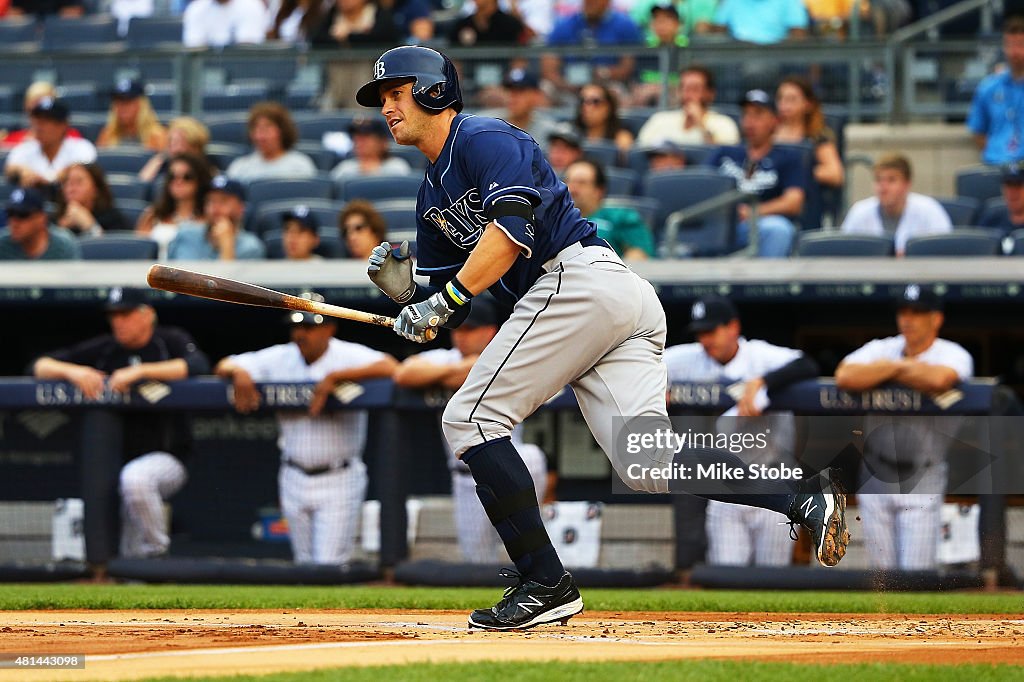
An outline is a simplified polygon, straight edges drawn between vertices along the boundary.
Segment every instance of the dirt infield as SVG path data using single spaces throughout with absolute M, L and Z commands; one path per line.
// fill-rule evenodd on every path
M 0 617 L 0 653 L 86 654 L 85 670 L 0 670 L 0 682 L 38 680 L 129 680 L 161 675 L 260 673 L 358 665 L 485 660 L 654 660 L 718 658 L 808 662 L 1012 663 L 1024 666 L 1024 615 L 993 616 L 785 614 L 589 612 L 572 620 L 568 626 L 545 626 L 528 632 L 490 633 L 467 631 L 465 612 L 354 610 L 145 611 L 44 611 L 4 612 Z

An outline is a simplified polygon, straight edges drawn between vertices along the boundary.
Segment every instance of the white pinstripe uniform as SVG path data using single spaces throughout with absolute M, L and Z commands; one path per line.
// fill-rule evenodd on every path
M 451 473 L 455 525 L 458 543 L 463 560 L 470 563 L 493 563 L 499 560 L 498 549 L 502 546 L 499 536 L 490 521 L 476 492 L 476 484 L 468 466 L 455 456 L 445 440 L 445 448 Z M 538 446 L 522 442 L 522 424 L 518 424 L 511 432 L 511 440 L 527 467 L 533 480 L 539 504 L 542 500 L 546 486 L 547 466 L 546 456 Z M 447 349 L 435 349 L 421 353 L 416 356 L 437 365 L 456 364 L 464 358 L 458 348 Z
M 944 499 L 944 492 L 947 481 L 946 458 L 949 440 L 931 427 L 932 421 L 924 417 L 887 417 L 883 415 L 869 415 L 865 418 L 864 433 L 869 434 L 894 423 L 900 427 L 900 439 L 889 437 L 872 439 L 873 447 L 866 447 L 860 473 L 860 486 L 856 499 L 860 508 L 866 547 L 873 568 L 884 569 L 921 570 L 937 566 L 938 546 L 941 529 L 941 509 Z M 949 367 L 956 372 L 961 381 L 973 376 L 973 360 L 968 352 L 956 343 L 940 338 L 915 358 L 924 363 Z M 871 341 L 844 358 L 843 363 L 866 364 L 881 360 L 898 360 L 904 358 L 905 338 L 900 335 Z M 892 462 L 912 463 L 915 470 L 900 481 Z M 915 446 L 895 448 L 897 442 L 912 442 Z
M 121 513 L 122 529 L 120 541 L 120 557 L 140 557 L 157 556 L 167 552 L 170 542 L 163 503 L 184 486 L 188 479 L 186 467 L 178 458 L 167 452 L 150 452 L 133 459 L 123 466 L 119 475 L 119 488 L 121 496 Z
M 366 439 L 367 415 L 365 411 L 340 411 L 311 417 L 305 411 L 279 411 L 276 416 L 280 431 L 278 444 L 282 454 L 282 464 L 279 474 L 279 492 L 282 511 L 287 521 L 294 559 L 297 563 L 342 564 L 350 560 L 367 486 L 366 468 L 361 458 Z M 231 356 L 230 360 L 249 373 L 255 382 L 318 382 L 332 372 L 371 364 L 383 358 L 384 354 L 361 345 L 331 338 L 326 353 L 308 366 L 295 343 L 281 344 L 257 351 Z M 310 475 L 303 470 L 330 468 L 327 472 Z
M 793 548 L 788 528 L 779 524 L 787 520 L 785 516 L 770 510 L 710 500 L 707 507 L 706 524 L 708 543 L 707 563 L 719 565 L 755 565 L 768 566 L 789 565 Z M 762 340 L 749 340 L 739 337 L 738 351 L 731 361 L 723 365 L 709 355 L 699 343 L 689 343 L 666 348 L 664 356 L 670 382 L 744 382 L 761 377 L 799 358 L 802 351 L 773 345 Z M 745 432 L 760 432 L 770 429 L 769 448 L 748 450 L 744 455 L 745 464 L 757 463 L 794 465 L 795 424 L 792 412 L 776 412 L 758 417 L 741 418 L 729 416 L 718 421 L 717 430 L 724 433 L 741 429 Z

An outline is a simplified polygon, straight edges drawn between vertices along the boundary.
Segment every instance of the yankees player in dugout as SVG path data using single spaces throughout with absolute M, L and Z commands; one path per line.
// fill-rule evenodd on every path
M 433 327 L 457 327 L 467 316 L 473 297 L 486 290 L 514 307 L 512 314 L 480 356 L 442 414 L 443 432 L 453 453 L 470 467 L 482 504 L 518 570 L 505 573 L 517 581 L 493 607 L 472 612 L 469 626 L 495 630 L 518 629 L 567 619 L 583 610 L 583 602 L 572 575 L 565 571 L 542 523 L 533 480 L 510 440 L 511 429 L 567 384 L 572 387 L 588 425 L 621 479 L 634 490 L 668 492 L 681 483 L 649 476 L 630 477 L 630 466 L 645 472 L 686 460 L 687 465 L 744 467 L 738 456 L 717 449 L 661 449 L 632 452 L 616 447 L 615 418 L 653 420 L 669 432 L 665 401 L 667 374 L 662 358 L 666 335 L 666 315 L 652 286 L 629 269 L 574 206 L 565 185 L 557 177 L 530 135 L 499 119 L 464 114 L 461 92 L 454 64 L 440 52 L 419 46 L 403 46 L 386 51 L 374 64 L 372 79 L 356 92 L 359 105 L 379 109 L 397 143 L 417 147 L 429 161 L 417 198 L 417 274 L 429 277 L 429 285 L 415 282 L 407 242 L 395 249 L 383 242 L 369 257 L 368 276 L 402 308 L 393 327 L 399 335 L 423 343 Z M 775 510 L 810 530 L 819 562 L 833 566 L 843 557 L 849 537 L 845 519 L 845 495 L 830 470 L 785 488 L 749 478 L 730 483 L 729 494 L 710 494 L 705 497 Z

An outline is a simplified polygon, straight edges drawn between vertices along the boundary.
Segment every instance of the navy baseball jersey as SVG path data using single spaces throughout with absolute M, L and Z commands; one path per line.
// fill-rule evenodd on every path
M 573 203 L 566 186 L 556 175 L 537 144 L 528 134 L 500 119 L 461 114 L 454 118 L 444 147 L 436 162 L 429 164 L 418 195 L 417 214 L 417 273 L 444 282 L 455 276 L 479 240 L 485 226 L 501 213 L 501 202 L 530 202 L 536 219 L 520 228 L 524 221 L 510 220 L 502 226 L 508 237 L 523 248 L 510 270 L 489 290 L 500 300 L 515 302 L 524 295 L 542 273 L 542 265 L 567 246 L 596 233 L 596 228 L 583 217 Z
M 720 173 L 734 177 L 739 189 L 757 194 L 762 202 L 778 198 L 789 188 L 794 187 L 807 190 L 807 179 L 800 154 L 791 148 L 773 147 L 766 156 L 752 165 L 748 159 L 746 148 L 742 146 L 725 146 L 720 148 L 707 160 L 706 164 L 718 169 Z

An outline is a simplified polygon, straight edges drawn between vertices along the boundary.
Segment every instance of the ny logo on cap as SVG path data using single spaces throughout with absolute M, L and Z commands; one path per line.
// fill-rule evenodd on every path
M 25 200 L 25 192 L 21 189 L 15 189 L 10 195 L 9 200 L 14 203 L 19 203 Z
M 310 211 L 309 207 L 303 205 L 299 205 L 294 208 L 293 213 L 296 217 L 301 218 L 305 218 L 309 216 Z
M 44 109 L 48 109 L 52 108 L 54 104 L 54 100 L 50 97 L 45 97 L 40 99 L 37 105 L 37 107 Z
M 907 300 L 914 301 L 919 300 L 920 296 L 920 288 L 917 284 L 912 284 L 907 286 L 903 297 Z
M 115 287 L 111 289 L 109 296 L 109 302 L 114 304 L 118 303 L 122 300 L 123 296 L 123 289 L 120 287 Z
M 386 67 L 383 59 L 379 59 L 374 66 L 374 78 L 379 79 L 383 78 L 386 72 Z
M 211 183 L 213 187 L 220 189 L 224 188 L 228 182 L 228 178 L 223 175 L 219 175 L 213 179 Z
M 132 84 L 131 80 L 127 78 L 123 78 L 117 82 L 117 88 L 119 90 L 126 91 L 130 89 Z
M 691 315 L 692 319 L 697 320 L 706 318 L 706 311 L 705 304 L 701 301 L 697 301 L 699 302 L 694 303 L 691 310 Z

